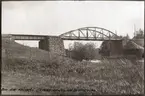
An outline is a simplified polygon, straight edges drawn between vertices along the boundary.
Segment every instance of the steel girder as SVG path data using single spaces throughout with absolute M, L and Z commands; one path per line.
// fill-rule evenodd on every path
M 122 38 L 119 38 L 119 36 L 113 32 L 104 28 L 96 27 L 82 27 L 84 28 L 75 29 L 77 30 L 72 30 L 68 32 L 61 34 L 60 37 L 65 40 L 96 40 L 100 41 L 109 40 L 119 40 Z

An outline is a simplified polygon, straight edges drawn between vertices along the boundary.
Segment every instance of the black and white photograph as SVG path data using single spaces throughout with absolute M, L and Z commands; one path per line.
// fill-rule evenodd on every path
M 2 19 L 1 43 L 1 95 L 63 95 L 113 95 L 144 95 L 144 1 L 2 1 L 1 21 Z

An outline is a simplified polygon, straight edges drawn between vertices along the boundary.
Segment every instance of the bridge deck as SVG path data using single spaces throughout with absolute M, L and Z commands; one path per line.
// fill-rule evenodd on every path
M 59 37 L 64 40 L 85 40 L 88 41 L 86 40 L 91 41 L 97 41 L 112 40 L 123 40 L 120 38 L 114 38 L 100 37 L 97 38 L 93 37 L 77 37 L 63 36 L 64 37 L 57 36 L 43 35 L 30 35 L 16 34 L 7 34 L 9 35 L 4 36 L 6 35 L 3 36 L 6 37 L 10 38 L 11 37 L 15 40 L 42 40 L 46 38 L 53 37 L 57 37 L 58 38 Z
M 43 35 L 43 37 L 41 36 L 22 36 L 12 35 L 12 38 L 15 40 L 41 40 L 45 38 Z
M 11 34 L 12 38 L 15 40 L 41 40 L 46 38 L 47 37 L 57 37 L 57 36 L 43 35 L 30 35 L 16 34 Z

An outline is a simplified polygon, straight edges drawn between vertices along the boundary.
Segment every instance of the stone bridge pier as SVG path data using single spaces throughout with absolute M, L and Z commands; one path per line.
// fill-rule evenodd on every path
M 112 57 L 117 56 L 122 56 L 123 54 L 123 46 L 122 42 L 123 44 L 122 40 L 107 40 L 103 42 L 101 46 L 100 54 L 103 56 L 114 56 Z
M 54 36 L 50 36 L 52 37 L 45 37 L 45 39 L 40 40 L 39 43 L 39 47 L 40 49 L 48 51 L 52 53 L 65 56 L 66 55 L 65 52 L 63 41 L 60 37 Z
M 123 44 L 122 40 L 113 40 L 112 42 L 111 40 L 111 44 L 110 48 L 111 46 L 110 51 L 110 56 L 120 56 L 124 54 L 122 54 L 123 52 L 123 46 L 122 42 Z

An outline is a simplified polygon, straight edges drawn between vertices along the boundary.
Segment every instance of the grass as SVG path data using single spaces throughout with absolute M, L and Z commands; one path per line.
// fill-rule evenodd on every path
M 11 55 L 7 55 L 1 60 L 3 60 L 2 67 L 2 88 L 15 88 L 20 89 L 18 88 L 27 89 L 31 88 L 34 90 L 30 92 L 31 95 L 42 94 L 46 95 L 51 94 L 64 94 L 72 94 L 76 95 L 81 94 L 90 94 L 88 95 L 97 94 L 143 94 L 144 84 L 143 85 L 144 79 L 144 73 L 143 64 L 139 64 L 135 61 L 134 63 L 129 60 L 125 58 L 111 59 L 104 58 L 101 63 L 91 63 L 86 61 L 82 62 L 76 61 L 66 57 L 58 56 L 54 54 L 38 49 L 32 48 L 31 52 L 32 58 L 29 58 L 30 53 L 29 52 L 30 48 L 28 47 L 21 46 L 21 45 L 11 41 L 8 42 L 13 42 L 8 45 L 3 40 L 3 46 L 2 44 L 3 49 L 7 49 Z M 39 89 L 63 89 L 70 90 L 72 91 L 50 91 L 52 92 L 44 91 L 39 91 Z M 18 49 L 16 50 L 12 50 L 16 48 Z M 22 51 L 19 53 L 20 49 Z M 24 52 L 28 52 L 26 53 L 24 55 Z M 12 46 L 13 47 L 8 47 L 8 46 Z M 74 90 L 73 92 L 72 90 L 73 88 Z M 75 90 L 79 90 L 78 92 Z M 36 54 L 36 56 L 33 55 Z

